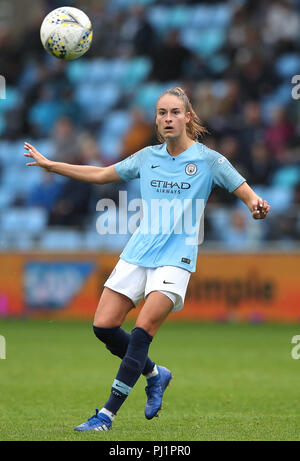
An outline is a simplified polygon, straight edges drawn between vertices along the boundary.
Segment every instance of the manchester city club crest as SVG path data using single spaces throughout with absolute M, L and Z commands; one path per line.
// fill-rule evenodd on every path
M 197 167 L 194 163 L 190 163 L 186 165 L 185 170 L 186 174 L 190 176 L 195 175 L 197 171 Z

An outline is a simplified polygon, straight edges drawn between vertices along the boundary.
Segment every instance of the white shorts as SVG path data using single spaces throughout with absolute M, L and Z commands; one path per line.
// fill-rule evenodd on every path
M 171 312 L 177 312 L 183 308 L 185 295 L 191 273 L 184 269 L 173 266 L 164 266 L 156 268 L 146 268 L 129 263 L 124 260 L 120 259 L 104 285 L 105 286 L 130 298 L 136 307 L 142 299 L 147 297 L 152 291 L 160 291 L 167 295 L 173 302 L 174 306 Z

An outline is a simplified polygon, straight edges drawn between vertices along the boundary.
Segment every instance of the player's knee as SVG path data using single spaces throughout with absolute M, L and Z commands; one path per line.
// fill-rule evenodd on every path
M 114 355 L 119 356 L 117 357 L 123 358 L 126 352 L 127 346 L 126 338 L 124 333 L 120 336 L 121 330 L 120 332 L 120 327 L 107 328 L 99 327 L 93 324 L 93 329 L 96 336 L 99 340 L 105 344 L 107 349 Z
M 106 344 L 108 344 L 111 340 L 115 334 L 116 330 L 120 329 L 118 328 L 120 327 L 106 328 L 101 327 L 94 325 L 93 324 L 93 329 L 94 333 L 99 340 Z

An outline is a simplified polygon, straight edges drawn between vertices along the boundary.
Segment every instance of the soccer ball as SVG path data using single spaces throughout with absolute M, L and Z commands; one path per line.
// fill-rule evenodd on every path
M 40 34 L 42 43 L 46 51 L 56 58 L 67 60 L 73 60 L 79 58 L 89 50 L 92 42 L 93 34 L 91 21 L 85 13 L 78 9 L 73 7 L 60 7 L 49 13 L 45 18 L 41 26 Z

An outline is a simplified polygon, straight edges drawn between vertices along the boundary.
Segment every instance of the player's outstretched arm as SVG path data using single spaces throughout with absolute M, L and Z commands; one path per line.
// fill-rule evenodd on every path
M 270 205 L 264 200 L 256 194 L 246 182 L 245 182 L 235 190 L 234 194 L 246 204 L 252 214 L 253 219 L 264 219 L 267 215 L 270 209 Z
M 27 151 L 23 156 L 31 158 L 35 161 L 25 164 L 28 166 L 38 166 L 49 172 L 58 174 L 78 180 L 98 184 L 104 184 L 112 182 L 118 182 L 122 180 L 117 173 L 114 167 L 114 165 L 106 167 L 87 166 L 81 165 L 75 165 L 52 161 L 48 159 L 39 152 L 37 150 L 34 146 L 26 142 L 24 146 Z

